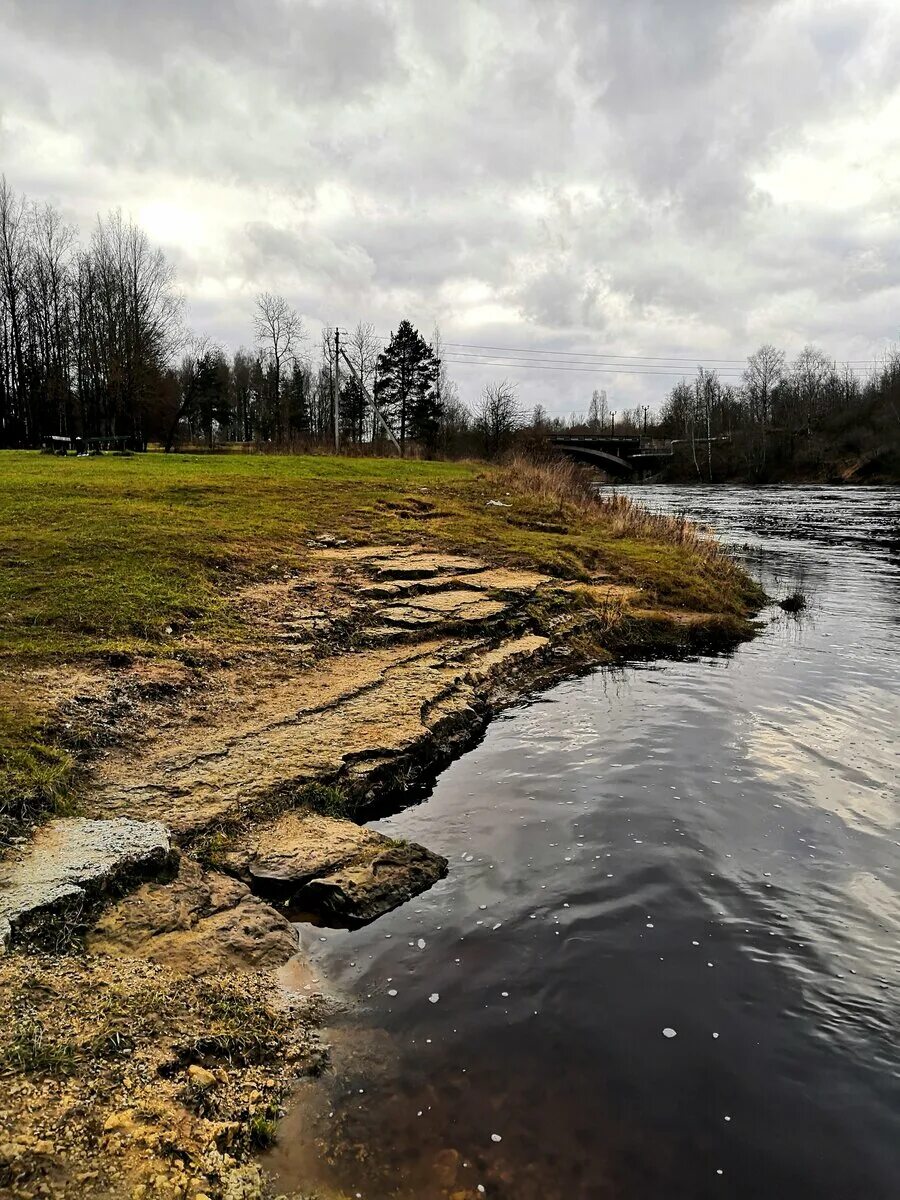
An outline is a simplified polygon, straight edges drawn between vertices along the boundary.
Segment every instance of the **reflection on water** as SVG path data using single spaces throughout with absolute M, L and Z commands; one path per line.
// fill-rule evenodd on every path
M 633 489 L 654 506 L 686 511 L 720 530 L 778 597 L 801 585 L 811 603 L 799 618 L 768 609 L 765 633 L 730 656 L 599 671 L 564 684 L 495 720 L 482 744 L 446 771 L 426 801 L 377 825 L 389 833 L 425 842 L 451 859 L 451 874 L 431 892 L 361 931 L 301 931 L 316 966 L 348 996 L 349 1012 L 335 1031 L 335 1063 L 325 1083 L 304 1085 L 269 1163 L 285 1190 L 306 1183 L 360 1197 L 638 1198 L 719 1196 L 817 1198 L 894 1197 L 900 1180 L 900 1073 L 897 1048 L 900 935 L 898 770 L 900 562 L 895 553 L 899 493 L 886 489 L 653 489 Z

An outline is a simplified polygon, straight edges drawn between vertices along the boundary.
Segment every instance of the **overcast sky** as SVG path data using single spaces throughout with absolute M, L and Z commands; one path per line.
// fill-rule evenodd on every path
M 385 335 L 406 315 L 427 334 L 438 321 L 447 341 L 493 347 L 635 356 L 688 360 L 739 359 L 767 339 L 793 353 L 812 340 L 843 360 L 875 357 L 900 330 L 900 0 L 0 0 L 0 168 L 15 188 L 56 202 L 86 234 L 97 211 L 122 206 L 176 262 L 191 326 L 231 348 L 250 343 L 253 296 L 263 288 L 287 295 L 315 333 L 322 322 L 351 326 L 364 318 Z M 558 413 L 585 407 L 593 387 L 606 387 L 613 410 L 658 401 L 675 377 L 621 372 L 599 357 L 607 372 L 453 364 L 463 398 L 471 399 L 485 378 L 513 378 L 525 401 Z

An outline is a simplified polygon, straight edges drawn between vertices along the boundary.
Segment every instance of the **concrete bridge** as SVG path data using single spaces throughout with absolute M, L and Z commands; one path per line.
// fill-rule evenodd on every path
M 570 458 L 593 465 L 614 475 L 624 478 L 633 477 L 641 472 L 658 470 L 672 458 L 673 453 L 672 442 L 638 436 L 609 436 L 602 434 L 560 436 L 551 438 L 551 444 Z

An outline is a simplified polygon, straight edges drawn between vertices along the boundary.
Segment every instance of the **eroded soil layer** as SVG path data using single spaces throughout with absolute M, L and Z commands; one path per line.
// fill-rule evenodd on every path
M 448 864 L 425 847 L 393 841 L 359 824 L 375 807 L 401 802 L 477 736 L 494 710 L 531 688 L 627 648 L 673 648 L 734 633 L 734 627 L 713 614 L 661 612 L 638 590 L 601 577 L 575 586 L 532 571 L 495 567 L 478 559 L 411 548 L 325 546 L 313 552 L 309 571 L 245 589 L 237 603 L 255 640 L 223 647 L 186 646 L 180 659 L 35 674 L 26 681 L 82 750 L 88 772 L 81 816 L 49 826 L 0 865 L 8 955 L 0 966 L 0 1068 L 4 1073 L 0 1186 L 9 1195 L 236 1197 L 261 1195 L 266 1187 L 251 1153 L 273 1137 L 281 1099 L 297 1073 L 322 1065 L 315 1034 L 316 984 L 293 958 L 297 937 L 285 914 L 301 910 L 338 925 L 368 922 L 435 883 Z M 41 850 L 48 838 L 60 847 L 54 858 Z

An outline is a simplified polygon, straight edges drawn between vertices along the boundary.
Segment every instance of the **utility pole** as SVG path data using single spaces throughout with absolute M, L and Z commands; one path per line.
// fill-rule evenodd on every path
M 339 407 L 340 383 L 340 331 L 336 326 L 334 335 L 335 341 L 335 359 L 333 379 L 333 404 L 334 438 L 335 453 L 338 453 L 340 448 Z
M 378 406 L 374 393 L 370 395 L 352 363 L 343 350 L 340 351 L 352 377 L 359 387 L 364 396 L 370 401 L 373 413 L 373 441 L 374 439 L 376 423 L 380 424 L 401 457 L 403 456 L 402 447 Z

